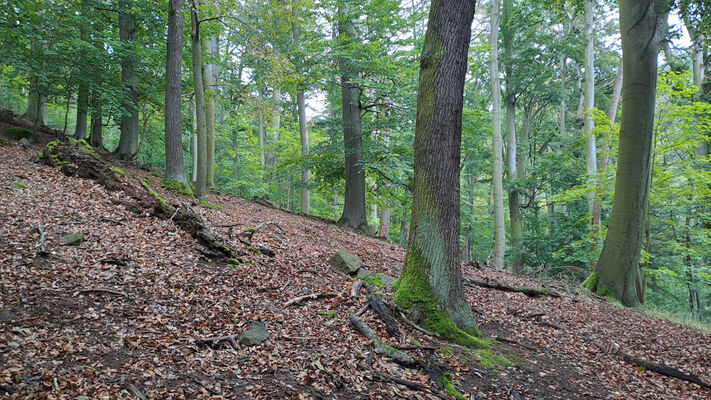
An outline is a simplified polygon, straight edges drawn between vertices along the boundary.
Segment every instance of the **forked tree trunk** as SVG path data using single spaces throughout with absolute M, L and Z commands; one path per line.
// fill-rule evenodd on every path
M 413 206 L 410 236 L 403 271 L 396 283 L 395 302 L 409 312 L 409 316 L 426 329 L 437 333 L 445 338 L 466 346 L 477 347 L 483 344 L 470 307 L 464 295 L 459 254 L 460 212 L 460 158 L 463 94 L 468 52 L 475 2 L 470 0 L 432 1 L 420 66 L 414 156 Z
M 165 125 L 165 138 L 166 166 L 165 179 L 187 184 L 183 161 L 183 154 L 181 120 L 181 73 L 183 42 L 183 0 L 169 0 L 167 53 L 166 64 Z
M 649 191 L 657 70 L 657 56 L 666 21 L 663 0 L 619 0 L 624 73 L 622 95 L 622 117 L 620 133 L 619 154 L 614 197 L 608 231 L 597 267 L 597 285 L 594 289 L 599 293 L 611 295 L 627 306 L 635 306 L 643 303 L 639 260 L 646 219 L 646 212 L 649 200 Z

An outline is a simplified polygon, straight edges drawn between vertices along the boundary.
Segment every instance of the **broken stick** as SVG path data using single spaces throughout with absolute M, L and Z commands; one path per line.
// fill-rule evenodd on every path
M 199 345 L 207 344 L 212 346 L 217 344 L 222 341 L 227 341 L 234 350 L 239 350 L 239 346 L 237 344 L 235 340 L 240 334 L 235 334 L 231 335 L 196 339 L 195 342 L 198 346 Z
M 381 339 L 377 335 L 374 331 L 357 316 L 353 313 L 350 313 L 349 319 L 353 326 L 365 337 L 373 341 L 375 353 L 380 354 L 384 354 L 391 358 L 400 365 L 411 367 L 419 365 L 419 364 L 415 358 L 393 347 L 388 345 Z
M 340 294 L 333 292 L 318 292 L 320 293 L 315 293 L 307 295 L 297 297 L 287 301 L 284 305 L 284 308 L 294 304 L 298 304 L 305 300 L 311 299 L 315 299 L 329 297 L 336 297 Z
M 466 277 L 463 281 L 477 286 L 508 292 L 515 292 L 522 293 L 530 297 L 548 296 L 560 299 L 561 295 L 546 288 L 538 287 L 520 287 L 512 286 L 494 281 L 484 280 L 480 280 L 476 278 Z

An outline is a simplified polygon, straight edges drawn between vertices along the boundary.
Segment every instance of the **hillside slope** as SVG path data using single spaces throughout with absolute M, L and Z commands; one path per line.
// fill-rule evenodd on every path
M 365 295 L 349 297 L 354 280 L 330 267 L 327 260 L 340 248 L 357 255 L 368 270 L 396 275 L 403 262 L 404 250 L 383 240 L 366 237 L 327 222 L 287 213 L 230 195 L 208 195 L 208 200 L 222 208 L 193 205 L 212 229 L 230 239 L 244 264 L 231 266 L 200 254 L 195 240 L 168 220 L 130 210 L 133 199 L 120 192 L 110 192 L 89 180 L 65 176 L 57 169 L 31 161 L 49 137 L 32 147 L 12 142 L 0 148 L 0 310 L 0 397 L 23 399 L 65 398 L 102 399 L 127 398 L 314 398 L 337 399 L 380 398 L 438 398 L 426 391 L 408 389 L 367 368 L 369 360 L 376 371 L 431 387 L 436 385 L 422 369 L 400 367 L 383 355 L 372 355 L 369 341 L 354 329 L 347 317 L 368 302 Z M 624 360 L 619 351 L 653 362 L 664 363 L 711 383 L 711 337 L 699 331 L 610 305 L 604 301 L 565 292 L 562 297 L 536 297 L 467 285 L 467 294 L 485 335 L 511 339 L 493 348 L 515 365 L 489 364 L 494 357 L 453 348 L 403 323 L 405 351 L 426 360 L 435 359 L 454 376 L 454 386 L 468 398 L 504 399 L 663 398 L 705 399 L 711 397 L 711 390 L 649 371 Z M 238 345 L 235 350 L 226 340 L 211 346 L 197 343 L 199 339 L 240 334 L 254 321 L 263 321 L 271 337 L 257 346 Z M 171 204 L 189 201 L 159 187 L 159 178 L 138 168 L 115 164 L 127 173 L 121 179 L 134 186 L 142 179 Z M 542 286 L 538 282 L 485 267 L 465 266 L 464 275 L 519 286 Z M 379 317 L 369 309 L 361 318 L 383 338 L 389 338 Z M 287 301 L 303 295 L 335 291 L 339 296 L 312 299 L 286 306 Z M 60 245 L 59 236 L 80 233 L 85 237 L 78 246 Z M 39 255 L 40 226 L 49 255 Z M 273 257 L 253 250 L 262 247 L 274 252 Z M 241 233 L 258 226 L 248 241 Z

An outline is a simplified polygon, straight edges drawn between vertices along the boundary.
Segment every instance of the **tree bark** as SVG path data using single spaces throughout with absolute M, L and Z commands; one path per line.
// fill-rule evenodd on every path
M 482 345 L 472 311 L 464 295 L 459 250 L 460 218 L 460 155 L 464 82 L 475 2 L 470 0 L 433 0 L 420 65 L 414 156 L 414 177 L 411 228 L 403 272 L 396 283 L 395 302 L 409 312 L 409 317 L 423 327 L 459 344 L 475 347 Z
M 401 217 L 400 236 L 400 246 L 404 248 L 406 248 L 408 243 L 409 232 L 409 228 L 408 224 L 409 220 L 408 217 L 407 212 L 403 212 L 402 219 Z
M 91 120 L 90 137 L 89 141 L 91 146 L 95 148 L 99 148 L 103 149 L 103 106 L 102 93 L 103 73 L 101 66 L 94 66 L 93 72 L 94 74 L 94 86 L 91 91 L 90 98 L 91 107 L 92 111 L 91 116 Z M 103 54 L 105 53 L 104 42 L 99 38 L 103 31 L 103 23 L 97 22 L 94 26 L 94 32 L 95 36 L 93 44 L 97 51 Z
M 181 119 L 181 74 L 183 42 L 183 6 L 184 0 L 169 0 L 166 72 L 165 117 L 165 138 L 166 166 L 165 179 L 179 182 L 187 185 L 187 181 L 183 161 L 183 153 Z
M 217 33 L 213 33 L 208 37 L 203 39 L 204 45 L 210 58 L 209 62 L 205 63 L 203 67 L 203 86 L 205 93 L 206 139 L 207 137 L 207 187 L 214 188 L 215 163 L 215 131 L 216 109 L 216 99 L 214 86 L 217 81 L 218 69 L 218 63 L 214 60 L 219 57 L 219 37 Z
M 490 71 L 492 98 L 493 151 L 493 168 L 492 183 L 494 216 L 495 224 L 494 265 L 498 268 L 503 268 L 506 243 L 503 198 L 503 145 L 501 129 L 501 96 L 499 70 L 499 32 L 500 0 L 492 0 L 492 5 L 490 29 Z
M 33 76 L 30 80 L 29 94 L 27 106 L 25 113 L 21 116 L 26 120 L 37 125 L 47 125 L 48 121 L 48 107 L 47 98 L 41 86 L 39 78 Z
M 365 173 L 360 162 L 362 155 L 362 149 L 361 106 L 360 101 L 361 91 L 360 87 L 350 81 L 357 73 L 351 62 L 342 56 L 339 62 L 341 77 L 342 115 L 343 121 L 345 166 L 345 198 L 343 212 L 338 223 L 347 227 L 360 230 L 367 234 L 372 234 L 366 218 L 365 193 Z M 343 8 L 338 10 L 342 17 L 338 25 L 339 39 L 349 48 L 349 42 L 356 40 L 356 30 Z
M 663 0 L 619 0 L 624 73 L 622 95 L 623 110 L 620 133 L 619 154 L 614 197 L 608 231 L 597 268 L 598 285 L 595 289 L 598 293 L 611 295 L 627 306 L 635 306 L 643 303 L 639 261 L 648 205 L 657 71 L 657 57 L 666 17 Z
M 302 161 L 306 164 L 309 152 L 309 142 L 308 129 L 306 117 L 305 91 L 303 81 L 297 89 L 297 110 L 299 125 L 299 130 L 301 146 Z M 309 188 L 310 182 L 310 169 L 306 165 L 302 167 L 302 183 L 300 201 L 300 208 L 302 213 L 306 214 L 310 214 L 310 192 Z M 297 48 L 301 46 L 301 34 L 299 22 L 293 22 L 292 29 L 294 44 Z M 295 21 L 297 21 L 297 11 L 295 7 L 292 12 Z M 303 75 L 303 70 L 298 72 Z
M 134 4 L 133 0 L 119 0 L 119 35 L 124 54 L 121 60 L 121 81 L 126 93 L 122 105 L 122 112 L 119 144 L 115 152 L 120 159 L 127 160 L 134 156 L 138 147 L 139 128 L 138 99 L 136 68 L 137 57 L 135 47 L 136 20 L 133 8 Z
M 197 130 L 197 173 L 195 187 L 195 197 L 199 199 L 204 199 L 207 189 L 207 140 L 206 111 L 202 70 L 202 45 L 197 7 L 197 3 L 193 0 L 191 11 L 191 29 L 192 51 L 192 61 L 194 89 L 196 104 L 195 108 L 196 112 Z
M 594 35 L 593 30 L 594 4 L 594 0 L 585 0 L 585 56 L 584 60 L 585 70 L 584 103 L 584 122 L 583 135 L 586 141 L 586 172 L 592 186 L 596 188 L 597 162 L 596 138 L 593 134 L 594 123 L 591 111 L 594 106 Z M 589 263 L 591 270 L 595 269 L 597 252 L 600 220 L 600 210 L 595 208 L 595 202 L 597 195 L 597 189 L 588 193 L 588 210 L 590 218 L 591 233 L 590 238 L 590 252 Z
M 514 69 L 511 63 L 513 56 L 513 28 L 510 24 L 510 17 L 513 7 L 513 0 L 503 0 L 503 35 L 504 57 L 507 63 L 504 68 L 506 72 L 505 127 L 508 139 L 507 153 L 508 175 L 511 186 L 508 195 L 511 230 L 511 240 L 514 253 L 512 267 L 513 272 L 521 274 L 523 267 L 523 225 L 520 204 L 520 195 L 515 183 L 518 177 L 517 168 L 517 150 L 516 117 L 516 96 L 513 79 Z
M 264 113 L 263 109 L 264 105 L 264 90 L 260 87 L 258 95 L 258 131 L 258 140 L 260 151 L 260 166 L 264 169 L 266 165 L 265 151 L 264 146 L 265 132 Z

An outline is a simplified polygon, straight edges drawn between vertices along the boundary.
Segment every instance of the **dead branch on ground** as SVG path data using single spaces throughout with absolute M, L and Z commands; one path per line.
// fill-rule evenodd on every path
M 284 308 L 294 304 L 297 304 L 305 300 L 312 299 L 324 298 L 329 297 L 336 297 L 340 294 L 333 292 L 318 292 L 320 293 L 315 293 L 307 295 L 297 297 L 289 300 L 284 304 Z
M 198 345 L 202 345 L 207 344 L 213 346 L 220 342 L 225 341 L 229 343 L 231 347 L 235 350 L 239 350 L 239 346 L 237 344 L 235 340 L 240 334 L 234 334 L 232 335 L 213 337 L 196 339 L 195 342 Z
M 463 281 L 477 286 L 508 292 L 515 292 L 522 293 L 530 297 L 548 296 L 556 298 L 562 297 L 561 295 L 548 289 L 540 287 L 518 287 L 509 285 L 494 281 L 484 280 L 480 280 L 476 278 L 466 277 Z
M 419 365 L 419 363 L 412 356 L 386 344 L 383 340 L 379 338 L 375 332 L 357 316 L 353 313 L 350 313 L 349 318 L 352 325 L 365 337 L 373 341 L 374 345 L 375 354 L 385 354 L 399 364 L 409 367 L 413 367 Z

